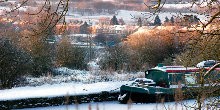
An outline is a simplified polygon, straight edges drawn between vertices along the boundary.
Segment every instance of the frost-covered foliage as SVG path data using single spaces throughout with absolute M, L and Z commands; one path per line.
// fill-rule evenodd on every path
M 27 77 L 26 79 L 28 83 L 27 85 L 32 86 L 39 86 L 45 84 L 52 84 L 67 83 L 71 82 L 82 83 L 93 83 L 100 82 L 117 81 L 125 81 L 132 80 L 135 78 L 140 77 L 144 77 L 144 73 L 143 72 L 129 73 L 121 71 L 117 72 L 113 71 L 106 71 L 96 70 L 92 71 L 80 70 L 75 70 L 69 69 L 65 67 L 61 67 L 54 70 L 54 74 L 48 74 L 47 76 L 43 76 L 38 78 L 31 77 Z

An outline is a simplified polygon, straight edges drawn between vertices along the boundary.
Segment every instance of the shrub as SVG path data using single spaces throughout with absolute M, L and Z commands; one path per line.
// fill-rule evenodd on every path
M 31 60 L 30 55 L 29 55 L 20 49 L 18 48 L 16 48 L 16 46 L 12 44 L 10 40 L 4 39 L 0 39 L 0 59 L 1 57 L 0 64 L 0 88 L 10 88 L 14 86 L 14 82 L 18 79 L 20 78 L 31 71 Z

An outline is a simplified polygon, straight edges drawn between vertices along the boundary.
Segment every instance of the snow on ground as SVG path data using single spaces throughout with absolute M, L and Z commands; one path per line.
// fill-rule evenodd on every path
M 77 104 L 69 105 L 58 106 L 48 107 L 31 108 L 21 109 L 24 110 L 195 110 L 193 109 L 187 108 L 183 105 L 191 105 L 196 106 L 192 104 L 196 103 L 195 102 L 195 100 L 187 100 L 180 103 L 173 102 L 157 103 L 151 103 L 143 104 L 137 103 L 139 104 L 134 103 L 130 104 L 118 104 L 120 103 L 116 101 L 110 102 L 102 102 L 94 103 L 96 102 L 90 103 Z
M 116 72 L 111 73 L 111 72 L 98 73 L 97 71 L 87 71 L 73 70 L 63 67 L 58 69 L 58 70 L 62 75 L 51 76 L 36 78 L 31 77 L 27 78 L 29 84 L 28 85 L 30 86 L 21 87 L 17 87 L 10 89 L 0 90 L 0 101 L 5 100 L 14 100 L 18 99 L 35 98 L 56 97 L 56 96 L 77 95 L 81 95 L 93 93 L 99 93 L 103 91 L 107 91 L 118 92 L 121 85 L 125 84 L 129 84 L 133 81 L 128 81 L 139 76 L 144 75 L 144 74 L 145 73 L 141 72 L 134 74 L 125 74 L 123 73 L 119 74 Z M 94 63 L 90 64 L 94 66 L 99 66 Z
M 119 88 L 123 85 L 125 84 L 129 84 L 133 81 L 130 81 L 130 80 L 138 77 L 145 74 L 142 72 L 134 73 L 118 72 L 102 71 L 99 69 L 99 65 L 97 65 L 97 63 L 98 59 L 94 60 L 89 63 L 91 70 L 90 71 L 80 70 L 73 70 L 65 67 L 61 67 L 54 70 L 55 74 L 42 77 L 39 78 L 27 77 L 27 86 L 21 87 L 17 87 L 10 89 L 0 90 L 0 101 L 5 100 L 14 100 L 18 99 L 35 98 L 40 98 L 55 97 L 59 96 L 76 95 L 83 95 L 95 93 L 100 93 L 103 91 L 119 92 Z
M 191 8 L 193 5 L 190 3 L 187 3 L 183 4 L 165 4 L 164 3 L 163 8 L 173 8 L 180 9 L 187 8 Z M 195 7 L 194 6 L 194 8 L 195 8 Z
M 194 13 L 188 13 L 172 12 L 161 12 L 157 14 L 156 14 L 148 12 L 135 11 L 123 10 L 118 10 L 114 15 L 119 19 L 123 18 L 126 24 L 132 24 L 136 23 L 138 18 L 140 17 L 143 18 L 148 18 L 146 19 L 150 22 L 154 22 L 152 21 L 154 20 L 156 15 L 157 15 L 160 17 L 162 23 L 163 22 L 165 21 L 165 17 L 168 17 L 169 19 L 173 16 L 174 17 L 185 15 L 195 15 L 203 22 L 207 20 L 207 16 L 202 15 Z M 74 14 L 74 16 L 66 16 L 66 19 L 79 19 L 79 20 L 91 22 L 91 21 L 98 22 L 98 19 L 102 17 L 106 17 L 111 18 L 113 17 L 113 14 L 102 15 L 86 16 L 82 16 L 79 14 Z M 164 6 L 167 7 L 176 7 L 176 6 L 172 4 L 168 4 Z M 186 7 L 190 5 L 189 4 L 185 6 L 186 5 L 180 4 L 178 6 Z
M 122 71 L 117 71 L 119 72 L 113 71 L 103 71 L 99 70 L 99 64 L 98 66 L 96 62 L 91 62 L 87 65 L 90 65 L 90 71 L 82 70 L 74 70 L 64 67 L 57 68 L 55 71 L 56 71 L 55 75 L 41 76 L 43 77 L 36 78 L 30 77 L 26 77 L 28 87 L 29 86 L 38 86 L 46 84 L 52 84 L 69 83 L 73 82 L 76 83 L 84 83 L 84 84 L 100 82 L 115 81 L 126 81 L 131 80 L 135 78 L 142 77 L 144 76 L 144 72 L 136 72 L 134 73 L 130 72 L 130 73 Z
M 126 81 L 123 81 L 119 82 L 101 82 L 89 84 L 75 83 L 65 83 L 49 85 L 49 84 L 44 85 L 35 87 L 20 87 L 9 89 L 4 90 L 0 90 L 0 101 L 7 100 L 25 99 L 28 98 L 43 98 L 60 96 L 77 95 L 82 95 L 94 93 L 99 93 L 103 91 L 108 91 L 119 92 L 119 89 L 121 85 L 125 84 L 129 84 L 132 82 Z

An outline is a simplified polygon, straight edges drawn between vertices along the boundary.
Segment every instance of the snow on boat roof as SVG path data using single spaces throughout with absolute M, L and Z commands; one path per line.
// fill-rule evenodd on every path
M 172 73 L 176 72 L 174 73 L 188 72 L 198 72 L 199 70 L 200 69 L 195 67 L 191 67 L 177 66 L 164 66 L 160 67 L 156 66 L 155 68 L 152 68 L 152 70 L 159 70 L 165 72 Z
M 154 70 L 158 70 L 169 73 L 176 73 L 191 72 L 199 72 L 200 70 L 200 68 L 196 67 L 191 67 L 177 66 L 163 66 L 159 67 L 161 66 L 157 66 L 154 68 L 151 69 Z M 216 68 L 213 70 L 220 71 L 220 68 Z M 207 70 L 211 68 L 209 67 L 204 68 Z

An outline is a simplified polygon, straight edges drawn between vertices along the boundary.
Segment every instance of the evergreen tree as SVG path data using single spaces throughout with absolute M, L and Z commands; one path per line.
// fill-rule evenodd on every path
M 155 17 L 154 24 L 155 25 L 160 26 L 161 25 L 161 21 L 158 15 Z
M 170 19 L 170 22 L 173 23 L 174 23 L 174 20 L 173 15 Z
M 164 23 L 165 22 L 169 22 L 170 21 L 166 15 Z
M 141 27 L 142 27 L 142 20 L 139 16 L 138 21 L 138 26 Z
M 88 26 L 87 22 L 84 22 L 84 24 L 80 26 L 80 34 L 89 34 L 89 28 L 88 30 L 89 24 Z
M 114 15 L 112 19 L 111 20 L 110 24 L 113 25 L 119 25 L 118 21 L 115 15 Z

